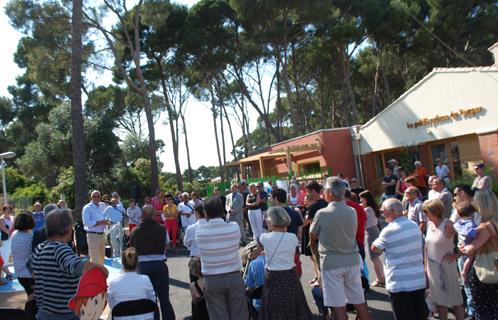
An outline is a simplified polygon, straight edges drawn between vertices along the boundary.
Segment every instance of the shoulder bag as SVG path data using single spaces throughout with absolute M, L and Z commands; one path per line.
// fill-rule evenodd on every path
M 498 230 L 495 222 L 490 222 L 490 226 L 487 228 L 493 228 L 492 232 L 495 235 L 489 239 L 485 245 L 478 250 L 475 256 L 474 264 L 474 268 L 477 276 L 479 280 L 483 283 L 488 284 L 498 284 L 498 236 L 497 238 Z

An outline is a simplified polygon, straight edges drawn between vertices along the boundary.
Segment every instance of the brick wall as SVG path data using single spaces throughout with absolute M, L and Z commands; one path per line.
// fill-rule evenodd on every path
M 478 136 L 481 155 L 482 158 L 486 164 L 486 165 L 490 165 L 494 167 L 495 175 L 497 175 L 498 165 L 498 131 L 484 134 Z

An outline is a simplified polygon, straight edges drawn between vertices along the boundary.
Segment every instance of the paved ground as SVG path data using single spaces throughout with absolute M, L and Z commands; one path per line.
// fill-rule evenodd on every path
M 170 298 L 176 314 L 177 319 L 188 319 L 191 311 L 190 300 L 189 283 L 187 264 L 189 259 L 186 248 L 180 248 L 173 252 L 168 252 L 168 263 L 170 275 Z M 386 292 L 383 288 L 374 288 L 367 294 L 368 304 L 373 315 L 373 319 L 384 320 L 392 320 L 391 309 Z M 318 312 L 311 295 L 311 288 L 307 281 L 313 278 L 311 262 L 308 257 L 301 256 L 303 267 L 303 273 L 302 282 L 308 302 L 313 313 L 315 319 L 319 319 Z M 23 308 L 25 300 L 25 294 L 20 292 L 11 294 L 0 294 L 0 307 L 10 307 Z M 354 319 L 354 315 L 350 313 L 350 319 Z M 109 313 L 107 309 L 104 314 Z M 370 275 L 372 281 L 372 275 L 372 271 Z M 371 266 L 369 270 L 373 270 Z

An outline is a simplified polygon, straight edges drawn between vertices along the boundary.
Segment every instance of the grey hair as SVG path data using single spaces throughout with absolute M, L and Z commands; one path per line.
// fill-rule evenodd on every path
M 418 161 L 418 160 L 414 162 L 414 164 L 415 166 L 420 165 L 422 165 L 421 161 Z
M 401 215 L 403 211 L 403 205 L 401 201 L 397 199 L 391 198 L 384 201 L 383 206 L 387 209 L 395 212 L 396 214 Z
M 333 195 L 336 200 L 343 200 L 345 196 L 346 185 L 345 184 L 343 180 L 337 177 L 333 176 L 332 177 L 328 177 L 325 181 L 324 189 L 330 189 Z
M 142 219 L 152 218 L 153 217 L 155 213 L 154 208 L 150 205 L 144 205 L 142 208 L 142 215 L 141 213 Z
M 445 187 L 446 187 L 446 183 L 445 179 L 441 178 L 437 178 L 433 180 L 433 183 L 440 183 Z
M 53 203 L 48 203 L 50 204 L 45 205 L 43 209 L 43 211 L 47 214 L 56 209 L 58 209 L 58 206 L 57 205 Z
M 182 197 L 186 197 L 184 196 L 189 197 L 190 197 L 189 193 L 187 192 L 183 192 L 182 195 Z
M 256 183 L 251 183 L 250 182 L 249 187 L 256 187 L 257 186 Z
M 287 227 L 291 224 L 291 219 L 286 210 L 281 207 L 270 207 L 267 212 L 267 221 L 272 225 L 276 227 Z
M 72 227 L 72 223 L 71 212 L 67 209 L 57 209 L 50 211 L 46 217 L 46 221 L 45 223 L 48 237 L 57 236 L 63 236 L 71 232 Z

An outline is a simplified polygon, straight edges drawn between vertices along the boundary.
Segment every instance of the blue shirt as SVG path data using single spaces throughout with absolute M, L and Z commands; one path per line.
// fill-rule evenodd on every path
M 99 203 L 97 206 L 93 201 L 84 206 L 82 213 L 82 217 L 84 228 L 86 231 L 103 233 L 105 230 L 105 226 L 103 225 L 96 226 L 97 221 L 104 220 L 103 207 L 104 206 Z
M 33 217 L 35 221 L 35 227 L 33 228 L 33 232 L 35 232 L 39 230 L 44 227 L 45 223 L 45 219 L 46 215 L 45 212 L 41 211 L 37 212 L 33 212 Z
M 458 243 L 460 244 L 464 243 L 466 245 L 470 243 L 477 235 L 477 226 L 472 219 L 468 220 L 460 219 L 454 224 L 454 228 L 458 235 Z
M 123 218 L 124 208 L 123 211 L 119 210 L 121 208 L 117 207 L 110 206 L 106 208 L 103 213 L 105 218 L 109 220 L 114 223 L 117 223 L 122 221 Z
M 426 281 L 424 269 L 422 243 L 422 234 L 417 224 L 402 216 L 395 219 L 382 229 L 377 239 L 373 242 L 373 246 L 384 251 L 385 255 L 384 260 L 384 269 L 386 280 L 386 288 L 389 293 L 403 292 L 409 292 L 426 288 Z
M 245 286 L 248 288 L 256 288 L 264 285 L 265 279 L 265 271 L 266 257 L 261 255 L 249 263 L 247 274 L 245 280 Z M 262 307 L 262 303 L 261 299 L 253 299 L 252 303 L 255 308 L 259 311 Z

